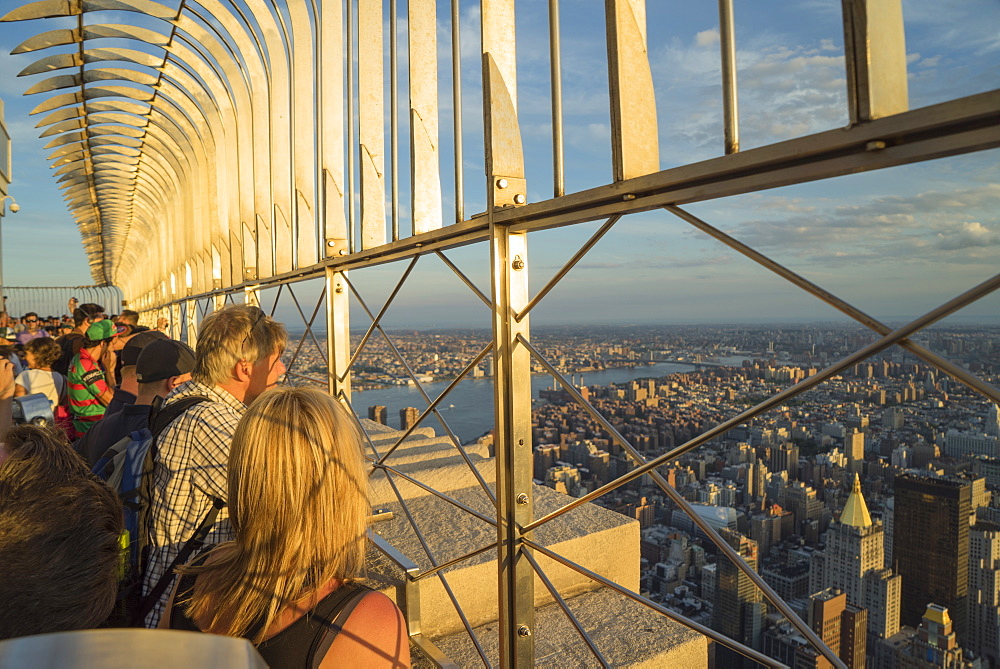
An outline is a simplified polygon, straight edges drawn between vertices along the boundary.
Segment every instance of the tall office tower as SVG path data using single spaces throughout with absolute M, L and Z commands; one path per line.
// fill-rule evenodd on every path
M 865 669 L 866 631 L 866 609 L 847 604 L 846 594 L 835 588 L 828 588 L 810 596 L 809 625 L 820 637 L 827 646 L 851 669 Z M 815 656 L 814 660 L 808 664 L 818 666 L 829 666 L 820 658 Z
M 415 425 L 420 414 L 419 410 L 413 407 L 405 407 L 399 411 L 400 421 L 400 429 L 404 431 Z
M 771 450 L 771 456 L 769 464 L 769 469 L 774 472 L 778 472 L 787 471 L 789 478 L 794 479 L 798 478 L 799 468 L 799 447 L 792 443 L 782 443 Z
M 823 502 L 817 498 L 817 493 L 815 489 L 797 481 L 785 490 L 786 507 L 793 513 L 795 522 L 794 533 L 805 536 L 805 524 L 811 521 L 820 519 L 824 508 Z
M 813 560 L 816 570 L 822 569 L 822 588 L 836 588 L 844 591 L 848 603 L 856 607 L 868 609 L 868 628 L 874 634 L 885 637 L 895 633 L 899 627 L 899 577 L 883 569 L 884 559 L 883 526 L 879 523 L 873 522 L 861 491 L 859 476 L 855 475 L 854 483 L 838 522 L 832 523 L 825 536 L 826 542 L 825 551 L 814 553 Z
M 853 430 L 845 436 L 844 442 L 845 452 L 848 462 L 847 468 L 853 473 L 861 474 L 864 462 L 865 444 L 865 434 L 857 430 Z
M 387 425 L 387 408 L 384 406 L 378 405 L 374 405 L 368 407 L 368 418 L 373 421 L 383 425 Z
M 979 521 L 970 529 L 968 619 L 968 632 L 962 645 L 988 661 L 991 666 L 1000 666 L 1000 525 L 985 521 Z
M 847 599 L 845 593 L 837 589 L 831 588 L 815 593 L 810 597 L 809 618 L 809 625 L 829 648 L 835 654 L 839 657 L 841 648 L 841 616 L 847 605 Z
M 882 517 L 883 524 L 884 566 L 888 568 L 893 568 L 892 540 L 894 529 L 894 498 L 890 497 L 884 503 Z
M 868 611 L 867 622 L 869 632 L 880 638 L 888 638 L 900 631 L 900 606 L 902 590 L 902 578 L 890 569 L 884 568 L 868 572 L 864 577 L 865 599 Z
M 987 435 L 994 436 L 1000 436 L 1000 405 L 996 404 L 991 404 L 985 420 L 985 431 Z
M 917 627 L 930 603 L 948 608 L 951 613 L 959 639 L 964 641 L 966 632 L 966 615 L 969 561 L 969 518 L 972 511 L 972 486 L 969 480 L 905 472 L 895 478 L 893 549 L 893 558 L 897 571 L 902 578 L 901 623 Z
M 864 669 L 866 665 L 867 635 L 867 619 L 868 613 L 867 609 L 861 608 L 848 604 L 841 616 L 841 626 L 840 657 L 850 669 Z
M 723 554 L 716 562 L 716 578 L 712 628 L 745 645 L 756 649 L 760 649 L 760 636 L 767 609 L 762 594 L 755 584 L 727 558 Z M 736 531 L 721 528 L 720 536 L 731 545 L 755 572 L 759 566 L 757 544 Z M 735 652 L 716 644 L 716 666 L 734 667 L 757 666 L 754 662 L 745 659 Z

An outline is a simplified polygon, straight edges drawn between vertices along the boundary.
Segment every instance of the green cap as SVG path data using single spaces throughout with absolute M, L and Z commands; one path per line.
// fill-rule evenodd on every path
M 105 319 L 91 324 L 86 331 L 86 338 L 93 342 L 97 342 L 112 338 L 118 335 L 120 331 L 114 323 L 109 319 Z

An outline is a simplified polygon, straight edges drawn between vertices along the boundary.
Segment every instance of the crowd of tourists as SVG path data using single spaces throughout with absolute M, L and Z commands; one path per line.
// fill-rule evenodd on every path
M 0 640 L 63 631 L 110 627 L 140 627 L 204 632 L 248 639 L 271 667 L 360 666 L 409 667 L 408 636 L 403 615 L 389 598 L 357 583 L 364 565 L 369 517 L 368 489 L 357 427 L 340 403 L 319 390 L 281 385 L 286 329 L 255 306 L 235 305 L 210 314 L 201 325 L 194 350 L 160 330 L 143 327 L 134 311 L 109 317 L 101 305 L 71 303 L 72 322 L 26 314 L 15 322 L 0 313 L 0 332 L 9 342 L 0 358 L 0 560 L 5 567 L 0 584 Z M 45 395 L 53 409 L 54 425 L 12 424 L 12 404 L 24 395 Z

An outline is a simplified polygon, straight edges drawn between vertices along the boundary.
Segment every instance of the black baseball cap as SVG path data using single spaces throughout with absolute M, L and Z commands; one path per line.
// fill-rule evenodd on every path
M 158 331 L 148 331 L 139 333 L 132 336 L 122 349 L 120 356 L 122 366 L 136 365 L 140 352 L 150 343 L 158 339 L 165 339 L 169 338 L 163 333 Z
M 150 383 L 193 372 L 195 361 L 195 353 L 189 346 L 179 341 L 165 338 L 152 340 L 141 350 L 136 365 L 136 380 L 141 383 Z

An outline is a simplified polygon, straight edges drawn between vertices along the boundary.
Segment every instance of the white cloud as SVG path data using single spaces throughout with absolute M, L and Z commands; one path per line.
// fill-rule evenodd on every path
M 698 32 L 695 37 L 695 44 L 699 47 L 709 47 L 719 44 L 720 40 L 719 32 L 717 28 L 713 28 L 705 31 Z
M 750 197 L 747 209 L 771 215 L 746 220 L 734 226 L 732 234 L 738 239 L 766 253 L 780 253 L 792 256 L 801 262 L 833 266 L 879 263 L 888 260 L 910 263 L 941 261 L 989 262 L 995 252 L 986 249 L 1000 245 L 1000 221 L 995 212 L 1000 210 L 1000 188 L 995 183 L 951 191 L 939 190 L 921 192 L 908 196 L 856 197 L 851 204 L 843 204 L 833 200 L 814 200 L 812 209 L 801 207 L 789 198 L 761 195 Z M 970 215 L 982 217 L 977 221 L 968 219 Z
M 980 249 L 984 247 L 1000 245 L 1000 230 L 989 230 L 977 221 L 959 223 L 953 230 L 937 233 L 937 248 L 945 250 Z

